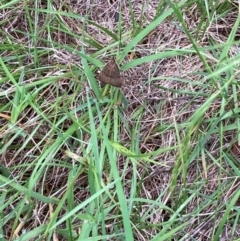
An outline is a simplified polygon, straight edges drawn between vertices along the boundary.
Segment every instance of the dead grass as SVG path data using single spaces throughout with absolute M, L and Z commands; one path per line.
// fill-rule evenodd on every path
M 97 26 L 82 20 L 81 15 L 117 35 L 118 24 L 115 20 L 118 1 L 54 1 L 53 8 L 64 13 L 59 15 L 46 12 L 48 2 L 36 1 L 40 11 L 35 14 L 35 1 L 23 2 L 18 2 L 13 6 L 1 10 L 1 43 L 5 48 L 0 53 L 8 69 L 21 86 L 25 86 L 24 93 L 18 107 L 26 105 L 14 119 L 13 114 L 17 85 L 13 83 L 2 68 L 0 75 L 1 110 L 0 115 L 1 163 L 11 175 L 9 179 L 26 188 L 18 190 L 18 194 L 14 197 L 15 188 L 1 182 L 2 188 L 7 190 L 2 209 L 2 229 L 5 240 L 10 240 L 43 225 L 46 230 L 50 220 L 59 220 L 74 207 L 89 199 L 93 193 L 91 180 L 94 176 L 88 163 L 94 156 L 93 152 L 88 153 L 88 146 L 92 137 L 87 109 L 78 107 L 87 102 L 86 86 L 90 83 L 83 78 L 85 69 L 77 52 L 84 48 L 85 53 L 106 63 L 111 54 L 117 55 L 117 46 L 102 52 L 100 51 L 113 43 L 113 39 Z M 117 165 L 126 199 L 139 198 L 156 201 L 155 204 L 145 202 L 135 202 L 131 210 L 130 217 L 135 240 L 153 240 L 174 217 L 174 221 L 169 231 L 184 223 L 185 227 L 163 240 L 217 240 L 216 232 L 222 221 L 229 204 L 239 189 L 239 176 L 234 168 L 239 168 L 237 116 L 232 111 L 236 103 L 233 94 L 239 95 L 238 85 L 235 92 L 230 85 L 225 99 L 219 95 L 209 106 L 199 122 L 193 129 L 188 128 L 192 118 L 218 89 L 207 78 L 206 67 L 197 54 L 193 53 L 148 62 L 126 70 L 122 74 L 126 81 L 120 91 L 128 101 L 127 109 L 119 111 L 118 142 L 137 156 L 132 159 L 120 152 L 117 156 Z M 201 13 L 196 3 L 183 9 L 183 15 L 189 30 L 193 36 L 199 35 L 196 41 L 200 48 L 226 43 L 238 15 L 237 2 L 226 15 L 220 8 L 228 1 L 221 1 L 216 11 L 216 16 L 209 24 L 207 16 L 203 22 L 207 25 L 205 33 L 202 26 L 197 34 L 197 29 L 202 22 Z M 174 49 L 186 50 L 192 47 L 192 43 L 184 32 L 177 18 L 173 15 L 166 19 L 137 44 L 134 49 L 124 60 L 121 66 L 135 59 Z M 131 18 L 131 8 L 127 1 L 122 1 L 122 37 L 130 36 L 135 31 L 140 31 L 151 23 L 156 15 L 159 1 L 137 1 L 132 1 L 132 11 L 139 29 L 133 29 Z M 70 220 L 72 224 L 68 226 L 64 223 L 58 226 L 52 240 L 70 240 L 71 235 L 76 238 L 82 229 L 82 222 L 97 222 L 94 215 L 100 210 L 83 209 L 82 213 L 73 215 Z M 73 195 L 57 214 L 56 219 L 51 218 L 59 204 L 49 203 L 25 196 L 28 188 L 45 196 L 62 200 L 69 186 L 69 173 L 74 172 L 79 164 L 79 156 L 84 166 L 71 187 Z M 239 210 L 239 200 L 237 200 L 226 218 L 219 240 L 236 240 L 240 237 Z M 121 216 L 121 209 L 117 206 L 108 212 L 104 221 L 105 233 L 101 229 L 89 232 L 89 237 L 96 235 L 110 235 L 124 232 Z M 112 181 L 111 167 L 106 154 L 100 152 L 99 157 L 103 164 L 101 188 Z M 208 63 L 212 68 L 219 63 L 213 60 L 221 54 L 220 49 L 209 48 L 207 52 L 213 59 L 207 58 Z M 53 152 L 45 152 L 62 136 L 65 141 Z M 103 200 L 102 208 L 106 208 L 119 198 L 112 193 L 111 200 Z M 79 127 L 65 138 L 74 121 L 73 116 L 79 121 Z M 238 56 L 238 45 L 232 44 L 228 57 Z M 49 160 L 42 171 L 38 161 L 44 154 Z M 101 105 L 102 117 L 107 116 L 110 105 Z M 101 124 L 96 110 L 93 120 L 97 130 Z M 110 238 L 108 240 L 124 240 L 124 235 Z M 220 116 L 228 113 L 233 113 L 228 118 L 219 120 Z M 98 137 L 98 146 L 103 145 L 100 131 Z M 111 99 L 115 94 L 109 91 L 106 97 Z M 113 123 L 109 120 L 111 130 L 117 130 Z M 228 81 L 230 71 L 221 79 Z M 23 240 L 41 240 L 41 236 Z M 34 28 L 37 28 L 37 39 L 33 37 Z M 236 67 L 235 80 L 238 84 L 238 71 Z M 66 155 L 66 151 L 74 153 L 76 157 Z M 122 43 L 124 47 L 134 36 Z M 109 139 L 115 141 L 111 132 L 109 131 Z M 27 221 L 21 226 L 25 213 Z M 234 39 L 239 40 L 239 29 Z M 150 161 L 141 157 L 148 154 Z M 14 217 L 13 209 L 20 210 Z M 190 141 L 185 143 L 191 130 Z M 133 195 L 134 180 L 137 187 Z M 94 99 L 93 90 L 88 94 Z M 172 186 L 176 176 L 176 186 Z M 161 209 L 156 203 L 162 203 Z M 222 87 L 218 81 L 218 88 Z

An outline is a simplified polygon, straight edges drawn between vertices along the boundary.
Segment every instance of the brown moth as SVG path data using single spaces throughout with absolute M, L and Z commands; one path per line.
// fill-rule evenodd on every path
M 98 79 L 105 84 L 109 84 L 116 87 L 120 87 L 123 85 L 124 79 L 121 77 L 119 69 L 117 64 L 114 58 L 110 58 L 112 59 L 110 60 L 99 74 Z

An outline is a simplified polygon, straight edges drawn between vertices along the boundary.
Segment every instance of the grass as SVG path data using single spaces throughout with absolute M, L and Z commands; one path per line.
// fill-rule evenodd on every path
M 0 54 L 0 240 L 7 240 L 152 240 L 192 240 L 240 240 L 239 179 L 240 175 L 239 148 L 240 142 L 239 103 L 239 66 L 240 62 L 239 47 L 239 5 L 237 1 L 168 1 L 108 1 L 85 1 L 53 3 L 49 1 L 16 1 L 2 1 L 0 7 Z M 98 71 L 103 68 L 111 56 L 115 57 L 125 81 L 124 86 L 120 89 L 108 85 L 103 86 L 97 81 Z

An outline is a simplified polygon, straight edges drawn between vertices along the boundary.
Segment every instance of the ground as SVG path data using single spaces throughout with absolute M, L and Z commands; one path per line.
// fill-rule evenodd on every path
M 0 6 L 1 41 L 0 76 L 0 143 L 1 224 L 0 234 L 4 240 L 198 240 L 240 240 L 239 205 L 240 188 L 239 133 L 239 33 L 239 1 L 141 1 L 137 0 L 127 1 L 30 1 L 3 2 Z M 115 59 L 124 82 L 120 88 L 99 82 L 99 73 L 111 59 Z

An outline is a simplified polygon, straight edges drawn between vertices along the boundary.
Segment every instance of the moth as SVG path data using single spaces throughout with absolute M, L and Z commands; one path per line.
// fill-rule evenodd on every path
M 119 68 L 114 58 L 112 57 L 111 59 L 102 70 L 99 74 L 98 79 L 105 84 L 109 84 L 115 87 L 119 87 L 119 88 L 123 85 L 124 81 L 120 74 Z

